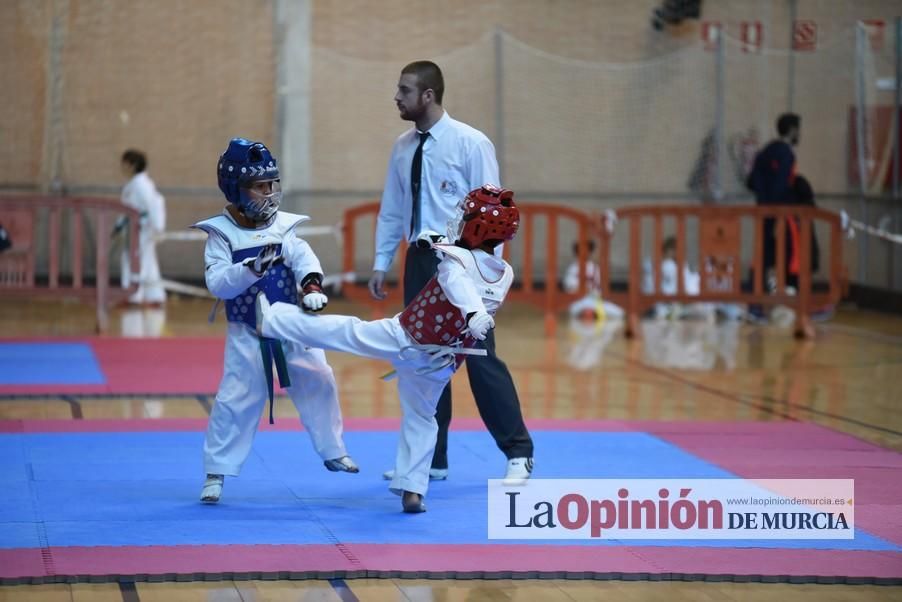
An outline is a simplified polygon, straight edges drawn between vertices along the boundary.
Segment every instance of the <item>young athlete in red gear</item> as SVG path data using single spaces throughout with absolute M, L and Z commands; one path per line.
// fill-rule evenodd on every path
M 403 416 L 394 472 L 389 489 L 402 497 L 402 507 L 405 512 L 416 513 L 425 511 L 423 499 L 428 489 L 430 465 L 436 443 L 437 425 L 435 414 L 439 396 L 466 354 L 478 354 L 485 350 L 473 349 L 494 326 L 493 316 L 501 305 L 512 283 L 513 271 L 509 264 L 493 254 L 494 247 L 513 238 L 519 226 L 519 214 L 511 191 L 486 185 L 469 193 L 460 204 L 457 217 L 449 222 L 448 239 L 455 244 L 431 242 L 432 248 L 442 257 L 437 273 L 401 313 L 389 319 L 364 321 L 352 316 L 306 314 L 293 304 L 268 302 L 261 295 L 257 302 L 258 328 L 263 337 L 390 361 L 396 370 Z

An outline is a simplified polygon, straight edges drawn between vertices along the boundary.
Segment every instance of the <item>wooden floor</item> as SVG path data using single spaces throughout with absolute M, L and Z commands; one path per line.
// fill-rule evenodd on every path
M 512 369 L 526 418 L 679 420 L 808 421 L 846 432 L 889 449 L 902 450 L 902 376 L 902 318 L 844 309 L 830 323 L 819 325 L 816 341 L 795 341 L 788 327 L 754 327 L 736 323 L 666 322 L 645 324 L 640 340 L 626 340 L 616 325 L 571 324 L 563 317 L 554 336 L 546 336 L 538 312 L 514 305 L 498 317 L 498 351 Z M 319 600 L 521 600 L 578 601 L 601 600 L 902 600 L 902 587 L 648 582 L 529 581 L 350 580 L 334 582 L 257 582 L 86 584 L 0 587 L 0 600 L 72 601 Z M 93 309 L 78 303 L 0 301 L 0 331 L 3 337 L 64 337 L 92 335 L 94 326 Z M 223 323 L 207 323 L 210 302 L 172 297 L 165 310 L 118 310 L 112 317 L 112 336 L 222 336 Z M 386 366 L 348 356 L 329 354 L 340 385 L 345 417 L 398 416 L 399 410 L 391 385 L 376 380 Z M 161 398 L 86 398 L 79 398 L 80 419 L 117 418 L 204 417 L 209 409 L 195 399 Z M 62 399 L 0 399 L 0 418 L 73 418 L 72 404 Z M 455 416 L 478 416 L 465 377 L 454 380 Z M 368 316 L 363 308 L 333 301 L 330 311 Z M 291 404 L 281 403 L 278 414 L 292 416 Z M 497 470 L 503 471 L 503 459 L 499 453 Z

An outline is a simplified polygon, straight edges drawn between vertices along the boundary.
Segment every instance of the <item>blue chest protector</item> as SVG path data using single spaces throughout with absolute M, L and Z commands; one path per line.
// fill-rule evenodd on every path
M 257 256 L 261 249 L 268 244 L 276 244 L 281 255 L 283 239 L 287 236 L 294 236 L 294 230 L 301 223 L 308 220 L 308 216 L 279 212 L 272 224 L 264 228 L 250 229 L 239 226 L 227 215 L 219 215 L 198 222 L 193 227 L 203 230 L 211 235 L 216 234 L 223 238 L 229 243 L 233 263 L 242 263 Z M 261 291 L 265 292 L 267 299 L 270 303 L 283 302 L 296 304 L 298 300 L 297 285 L 293 270 L 283 264 L 277 264 L 269 268 L 264 276 L 247 289 L 232 299 L 225 300 L 226 308 L 226 317 L 229 322 L 243 323 L 253 330 L 256 328 L 254 305 L 257 294 Z
M 263 290 L 269 303 L 282 302 L 294 304 L 298 303 L 297 283 L 293 271 L 283 264 L 279 263 L 271 267 L 264 273 L 263 277 L 236 297 L 225 301 L 226 317 L 229 322 L 244 323 L 254 331 L 256 327 L 256 316 L 254 308 L 255 300 L 259 292 Z M 254 247 L 231 252 L 233 263 L 241 263 L 248 259 L 256 257 L 259 252 L 265 245 Z M 278 247 L 281 254 L 281 243 Z
M 242 263 L 257 256 L 261 249 L 268 244 L 276 244 L 280 255 L 282 251 L 282 241 L 285 236 L 294 236 L 294 229 L 309 217 L 281 212 L 267 228 L 255 229 L 242 228 L 226 215 L 220 215 L 199 222 L 193 226 L 210 234 L 216 233 L 227 240 L 232 251 L 232 263 Z M 269 268 L 259 280 L 232 299 L 225 300 L 226 317 L 229 322 L 242 323 L 254 331 L 256 327 L 255 299 L 260 291 L 264 292 L 269 303 L 282 302 L 298 304 L 297 282 L 293 270 L 283 263 L 277 263 Z M 274 383 L 272 365 L 275 361 L 281 387 L 291 387 L 285 356 L 280 342 L 272 339 L 260 339 L 260 347 L 267 381 L 270 406 L 270 423 L 273 423 Z

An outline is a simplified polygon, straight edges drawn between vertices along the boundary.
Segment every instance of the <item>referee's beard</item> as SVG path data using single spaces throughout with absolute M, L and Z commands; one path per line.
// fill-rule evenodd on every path
M 416 122 L 418 121 L 426 115 L 426 107 L 424 103 L 420 102 L 416 105 L 418 106 L 408 108 L 404 105 L 398 105 L 401 120 Z

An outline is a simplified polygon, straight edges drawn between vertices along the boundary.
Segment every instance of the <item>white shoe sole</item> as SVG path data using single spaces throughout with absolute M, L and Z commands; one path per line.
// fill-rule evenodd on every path
M 324 466 L 331 472 L 345 472 L 354 474 L 359 473 L 359 468 L 349 456 L 342 456 L 344 457 L 324 461 Z
M 430 469 L 429 474 L 429 481 L 442 481 L 448 479 L 448 469 Z M 383 479 L 389 481 L 393 480 L 394 474 L 394 470 L 388 470 L 383 473 Z
M 510 460 L 505 476 L 502 480 L 502 486 L 521 486 L 526 484 L 530 477 L 534 463 L 532 458 L 516 458 Z

